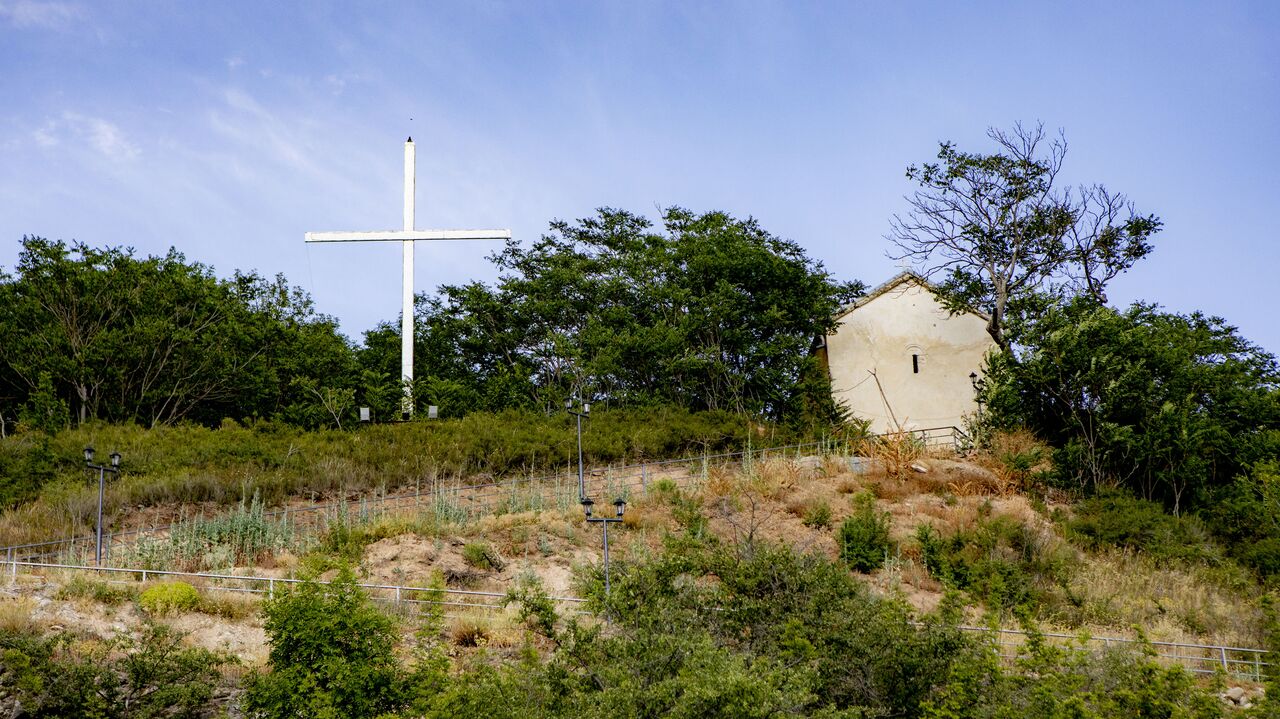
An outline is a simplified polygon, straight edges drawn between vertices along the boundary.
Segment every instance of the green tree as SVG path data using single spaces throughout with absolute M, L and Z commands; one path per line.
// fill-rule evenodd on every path
M 286 589 L 267 602 L 265 628 L 269 638 L 269 671 L 252 677 L 248 682 L 245 703 L 247 715 L 261 719 L 281 719 L 305 716 L 315 719 L 366 719 L 398 711 L 419 697 L 418 689 L 438 683 L 439 665 L 425 662 L 410 673 L 396 657 L 397 623 L 374 606 L 355 582 L 349 570 L 344 570 L 337 579 L 326 585 L 306 581 Z
M 1028 314 L 1043 306 L 1045 298 L 1080 294 L 1104 305 L 1106 284 L 1151 252 L 1151 238 L 1163 225 L 1154 215 L 1139 215 L 1126 197 L 1098 185 L 1065 188 L 1059 177 L 1068 146 L 1062 136 L 1047 141 L 1042 124 L 1030 129 L 1017 124 L 1011 132 L 990 128 L 987 134 L 999 149 L 993 154 L 963 152 L 949 142 L 941 143 L 936 162 L 910 166 L 905 174 L 921 188 L 907 198 L 907 215 L 893 217 L 890 238 L 898 248 L 897 259 L 905 258 L 921 266 L 926 277 L 939 280 L 939 294 L 953 311 L 974 307 L 989 313 L 988 333 L 1006 353 L 1015 343 L 1009 332 Z
M 1121 313 L 1083 297 L 1050 309 L 1030 328 L 1024 340 L 1028 349 L 1017 362 L 1004 355 L 991 358 L 985 397 L 990 421 L 1003 426 L 1027 426 L 1055 446 L 1054 463 L 1062 482 L 1087 492 L 1114 482 L 1125 485 L 1146 499 L 1160 501 L 1176 511 L 1203 506 L 1211 489 L 1224 487 L 1254 463 L 1275 456 L 1280 447 L 1280 374 L 1274 357 L 1243 339 L 1220 318 L 1159 312 L 1154 306 L 1138 304 Z
M 292 404 L 315 402 L 293 381 L 297 377 L 321 377 L 325 386 L 347 389 L 354 385 L 354 353 L 329 318 L 315 315 L 308 297 L 278 276 L 273 280 L 239 272 L 231 280 L 219 280 L 207 266 L 189 262 L 174 249 L 162 257 L 135 257 L 131 249 L 102 248 L 25 237 L 15 276 L 0 276 L 0 388 L 17 399 L 46 394 L 40 378 L 50 377 L 54 399 L 68 404 L 77 424 L 93 419 L 136 422 L 148 426 L 191 420 L 214 425 L 224 417 L 278 416 Z
M 719 212 L 700 214 L 673 207 L 664 212 L 661 230 L 641 216 L 610 208 L 577 222 L 553 221 L 550 232 L 527 248 L 512 241 L 492 258 L 502 274 L 494 288 L 477 283 L 442 288 L 436 297 L 418 299 L 421 346 L 415 351 L 417 376 L 450 383 L 450 400 L 486 409 L 519 406 L 554 409 L 570 394 L 580 393 L 601 402 L 633 406 L 665 402 L 693 409 L 723 409 L 776 419 L 826 412 L 828 422 L 839 418 L 833 404 L 814 401 L 813 393 L 829 395 L 829 389 L 809 367 L 812 339 L 832 329 L 835 310 L 862 290 L 860 285 L 836 283 L 795 243 L 772 236 L 753 219 L 741 220 Z M 387 324 L 367 338 L 369 369 L 391 371 L 394 326 Z

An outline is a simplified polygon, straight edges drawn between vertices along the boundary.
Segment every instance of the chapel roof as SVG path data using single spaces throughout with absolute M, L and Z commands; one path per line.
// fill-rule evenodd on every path
M 845 306 L 837 313 L 835 319 L 838 320 L 903 284 L 911 282 L 933 292 L 937 289 L 924 277 L 910 270 L 906 270 L 896 275 L 873 289 L 865 295 Z M 990 322 L 990 317 L 986 313 L 968 308 L 967 312 Z

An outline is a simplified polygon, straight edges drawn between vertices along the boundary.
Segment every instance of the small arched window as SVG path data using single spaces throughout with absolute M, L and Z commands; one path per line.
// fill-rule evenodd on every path
M 911 368 L 913 374 L 920 374 L 925 358 L 925 354 L 920 346 L 912 344 L 907 347 L 907 352 L 910 356 Z

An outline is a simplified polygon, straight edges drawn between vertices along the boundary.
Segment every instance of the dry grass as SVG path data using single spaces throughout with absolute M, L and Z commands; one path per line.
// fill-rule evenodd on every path
M 1024 462 L 1041 447 L 1029 433 L 993 437 L 991 449 L 971 463 L 938 457 L 926 459 L 923 447 L 908 435 L 868 441 L 862 449 L 871 459 L 869 472 L 854 474 L 846 457 L 826 457 L 814 464 L 779 458 L 757 461 L 746 472 L 711 466 L 704 477 L 692 476 L 682 494 L 702 501 L 714 532 L 727 539 L 749 531 L 762 538 L 835 555 L 833 532 L 824 525 L 803 522 L 824 501 L 832 508 L 831 525 L 837 525 L 850 509 L 846 495 L 870 490 L 893 518 L 892 536 L 899 542 L 900 552 L 872 581 L 885 592 L 899 595 L 921 610 L 935 605 L 943 587 L 923 568 L 913 536 L 916 526 L 927 521 L 945 535 L 971 530 L 985 516 L 1007 515 L 1036 530 L 1045 545 L 1062 542 L 1053 526 L 1014 490 L 1045 465 Z M 1240 589 L 1208 568 L 1160 569 L 1142 558 L 1118 553 L 1090 557 L 1080 563 L 1064 593 L 1043 610 L 1053 625 L 1100 635 L 1125 636 L 1127 626 L 1142 625 L 1152 639 L 1260 645 L 1259 614 Z M 479 518 L 464 525 L 448 525 L 463 542 L 482 539 L 510 558 L 559 559 L 589 547 L 593 558 L 599 552 L 599 532 L 583 528 L 581 511 L 574 506 L 561 510 L 532 511 Z M 660 543 L 664 530 L 676 528 L 669 499 L 676 485 L 672 480 L 653 480 L 648 492 L 632 494 L 616 544 L 641 552 Z M 457 647 L 519 646 L 524 631 L 501 613 L 480 611 L 447 619 L 444 634 Z M 253 613 L 257 600 L 203 588 L 208 613 L 236 620 Z M 400 531 L 438 537 L 437 527 L 418 527 L 408 520 L 376 520 L 378 536 Z M 458 561 L 455 576 L 444 570 L 450 584 L 475 585 L 484 576 Z M 108 587 L 85 586 L 75 591 L 90 599 Z M 297 563 L 295 557 L 279 556 L 275 565 L 287 568 Z M 911 470 L 913 462 L 928 466 L 927 474 Z M 12 607 L 0 607 L 0 612 L 21 613 Z
M 42 629 L 42 623 L 34 618 L 35 603 L 32 599 L 25 597 L 2 597 L 0 601 L 0 632 L 9 633 L 35 633 Z
M 1070 584 L 1070 590 L 1079 606 L 1064 610 L 1061 620 L 1065 626 L 1097 629 L 1099 634 L 1116 632 L 1118 628 L 1141 626 L 1150 639 L 1160 641 L 1181 641 L 1239 646 L 1263 646 L 1262 611 L 1242 594 L 1241 587 L 1231 587 L 1206 567 L 1160 567 L 1148 558 L 1117 550 L 1093 555 L 1082 564 Z
M 914 473 L 898 477 L 886 476 L 869 478 L 866 485 L 878 500 L 897 502 L 917 495 L 929 493 L 931 489 L 919 475 Z
M 69 580 L 62 584 L 55 596 L 59 599 L 80 599 L 110 606 L 115 606 L 134 600 L 138 597 L 140 590 L 137 585 L 119 582 L 112 582 L 83 575 L 73 575 Z
M 848 495 L 856 493 L 864 489 L 862 483 L 855 479 L 846 476 L 838 479 L 835 486 L 836 491 L 840 494 Z
M 633 530 L 646 529 L 657 529 L 667 525 L 666 514 L 659 507 L 629 505 L 623 517 L 623 526 Z
M 248 593 L 202 590 L 200 603 L 196 609 L 201 613 L 236 621 L 247 619 L 255 615 L 261 610 L 262 600 L 260 596 Z
M 893 478 L 905 477 L 912 472 L 911 465 L 925 456 L 925 448 L 922 442 L 909 432 L 897 432 L 869 438 L 863 441 L 860 448 L 860 454 L 875 460 L 883 470 L 886 476 Z
M 71 520 L 64 508 L 53 503 L 35 502 L 5 511 L 0 516 L 0 545 L 13 545 L 30 543 L 47 540 L 51 537 L 68 537 L 83 532 L 82 527 Z
M 1028 481 L 1034 474 L 1051 469 L 1051 449 L 1028 430 L 1018 429 L 1009 431 L 999 431 L 992 434 L 987 448 L 975 456 L 977 463 L 992 472 L 996 480 L 993 486 L 985 488 L 988 492 L 1001 496 L 1009 496 L 1027 488 Z
M 518 646 L 522 643 L 524 630 L 515 624 L 507 614 L 495 612 L 484 612 L 480 610 L 469 610 L 465 613 L 451 617 L 446 621 L 445 634 L 450 642 L 457 647 L 487 647 L 504 648 Z

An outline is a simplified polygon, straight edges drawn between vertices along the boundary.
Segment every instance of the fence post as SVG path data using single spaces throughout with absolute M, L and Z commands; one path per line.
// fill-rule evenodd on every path
M 395 600 L 397 605 L 401 604 L 401 587 L 396 585 L 395 592 Z
M 269 578 L 269 589 L 268 594 L 269 598 L 274 598 L 274 578 Z
M 648 473 L 648 467 L 645 463 L 642 467 L 642 490 L 647 493 Z
M 143 568 L 141 575 L 141 580 L 144 584 L 147 580 L 147 570 Z
M 11 546 L 8 550 L 8 559 L 11 566 L 10 579 L 10 584 L 16 584 L 16 556 L 13 548 Z
M 1229 672 L 1228 659 L 1227 654 L 1227 650 L 1225 646 L 1219 647 L 1221 654 L 1221 661 L 1222 667 L 1224 672 Z

